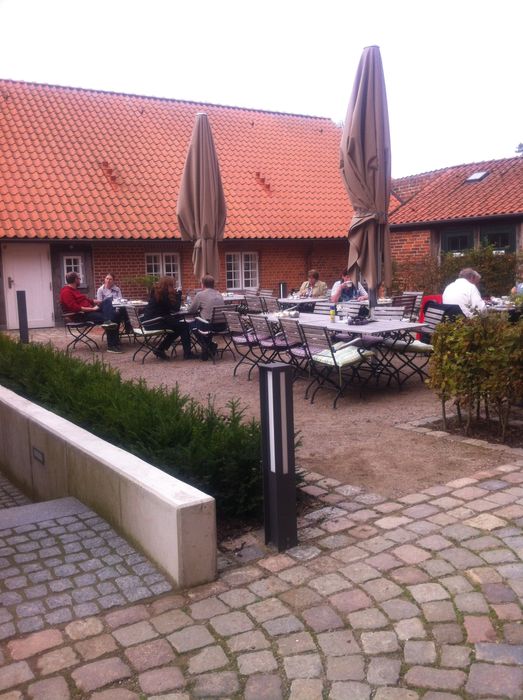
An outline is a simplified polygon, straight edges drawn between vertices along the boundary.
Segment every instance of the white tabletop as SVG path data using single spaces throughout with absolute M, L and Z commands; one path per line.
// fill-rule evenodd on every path
M 222 294 L 224 301 L 224 303 L 227 303 L 240 302 L 245 300 L 245 295 L 235 294 L 230 294 L 224 293 Z
M 413 331 L 422 329 L 426 324 L 422 323 L 398 320 L 376 320 L 362 325 L 348 324 L 339 320 L 331 321 L 329 315 L 323 314 L 300 313 L 300 316 L 295 320 L 302 324 L 325 328 L 340 332 L 344 332 L 357 335 L 380 334 L 408 331 Z M 277 322 L 280 318 L 275 312 L 267 315 L 268 319 L 272 322 Z
M 319 301 L 329 301 L 327 297 L 300 297 L 296 298 L 286 297 L 277 299 L 280 304 L 286 304 L 294 306 L 309 304 L 314 304 Z

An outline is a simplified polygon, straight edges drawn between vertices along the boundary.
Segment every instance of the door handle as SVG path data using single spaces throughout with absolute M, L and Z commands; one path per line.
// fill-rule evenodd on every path
M 8 279 L 8 288 L 10 289 L 14 286 L 15 282 L 13 278 L 9 276 Z

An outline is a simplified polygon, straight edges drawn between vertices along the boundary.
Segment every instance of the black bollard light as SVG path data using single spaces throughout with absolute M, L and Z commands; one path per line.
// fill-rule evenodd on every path
M 274 544 L 280 552 L 297 545 L 297 525 L 293 412 L 292 367 L 282 363 L 273 363 L 259 366 L 262 440 L 262 461 L 264 496 L 264 514 L 265 542 Z
M 29 343 L 28 320 L 27 316 L 26 293 L 25 291 L 16 291 L 17 301 L 17 307 L 18 311 L 19 327 L 20 341 L 23 343 Z

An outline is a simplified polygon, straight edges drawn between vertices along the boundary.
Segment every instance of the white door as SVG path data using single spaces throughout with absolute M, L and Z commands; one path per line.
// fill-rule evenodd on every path
M 49 327 L 54 325 L 53 302 L 51 268 L 49 246 L 44 244 L 10 244 L 4 243 L 2 247 L 3 276 L 4 292 L 6 303 L 7 329 L 15 329 L 19 327 L 18 318 L 17 297 L 16 292 L 22 290 L 26 291 L 26 302 L 29 328 Z

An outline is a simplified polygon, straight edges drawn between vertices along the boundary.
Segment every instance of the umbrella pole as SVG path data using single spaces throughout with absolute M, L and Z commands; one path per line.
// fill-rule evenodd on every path
M 372 317 L 373 313 L 373 309 L 377 306 L 377 289 L 375 288 L 369 288 L 368 290 L 369 304 L 369 308 L 370 314 Z

